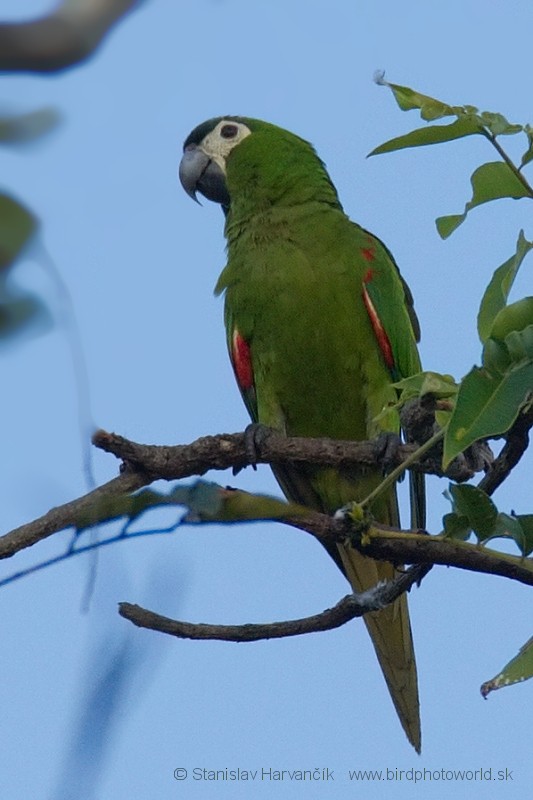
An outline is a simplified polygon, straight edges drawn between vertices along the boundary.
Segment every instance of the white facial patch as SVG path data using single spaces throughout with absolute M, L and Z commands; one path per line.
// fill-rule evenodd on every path
M 226 158 L 235 146 L 239 144 L 246 137 L 251 134 L 251 130 L 243 123 L 228 119 L 222 119 L 210 133 L 205 136 L 200 145 L 200 147 L 207 156 L 220 167 L 224 174 L 226 174 Z

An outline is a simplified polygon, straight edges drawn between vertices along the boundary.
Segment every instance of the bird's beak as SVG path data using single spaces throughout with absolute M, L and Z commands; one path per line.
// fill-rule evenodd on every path
M 197 202 L 196 192 L 198 191 L 208 199 L 221 204 L 225 207 L 229 207 L 230 199 L 226 184 L 224 172 L 218 164 L 214 161 L 197 145 L 191 144 L 186 147 L 179 166 L 179 179 L 186 193 Z

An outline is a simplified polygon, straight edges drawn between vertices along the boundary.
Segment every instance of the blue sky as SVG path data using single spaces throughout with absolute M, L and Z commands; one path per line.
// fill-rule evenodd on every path
M 3 107 L 23 111 L 45 104 L 59 107 L 64 119 L 59 129 L 34 147 L 0 152 L 3 183 L 42 217 L 42 239 L 71 295 L 87 361 L 92 423 L 143 442 L 184 443 L 202 434 L 242 430 L 247 421 L 226 356 L 221 303 L 212 290 L 225 259 L 221 212 L 214 204 L 194 205 L 179 187 L 176 174 L 183 139 L 196 124 L 218 114 L 232 113 L 268 119 L 311 140 L 327 164 L 348 214 L 388 243 L 413 291 L 423 331 L 421 353 L 425 367 L 462 377 L 480 357 L 474 322 L 480 298 L 492 271 L 512 253 L 520 226 L 533 237 L 525 203 L 506 201 L 477 209 L 450 240 L 439 240 L 434 217 L 461 211 L 469 195 L 469 175 L 480 162 L 495 159 L 487 143 L 477 139 L 365 159 L 374 146 L 419 124 L 416 115 L 400 113 L 389 92 L 371 81 L 375 69 L 386 69 L 388 78 L 453 103 L 470 103 L 523 123 L 529 119 L 531 3 L 512 0 L 505 5 L 468 0 L 440 3 L 402 2 L 200 0 L 187 4 L 151 1 L 117 27 L 92 62 L 57 77 L 3 77 Z M 428 780 L 351 783 L 349 769 L 511 769 L 514 779 L 495 783 L 491 797 L 515 797 L 531 785 L 531 682 L 498 693 L 484 703 L 478 691 L 532 634 L 526 586 L 438 567 L 409 598 L 422 694 L 423 754 L 418 758 L 403 736 L 366 635 L 358 621 L 326 634 L 248 645 L 178 641 L 135 628 L 117 615 L 117 602 L 127 600 L 180 619 L 231 623 L 290 618 L 316 612 L 335 603 L 347 590 L 343 577 L 310 537 L 272 524 L 229 529 L 213 526 L 139 540 L 101 551 L 91 611 L 80 611 L 90 562 L 77 558 L 3 588 L 0 750 L 0 795 L 6 798 L 245 798 L 383 797 L 472 798 L 488 793 L 486 782 Z M 84 492 L 76 390 L 65 329 L 59 322 L 51 332 L 2 352 L 1 485 L 4 531 Z M 220 769 L 334 769 L 335 783 L 219 783 L 172 778 L 176 767 Z M 495 498 L 503 511 L 530 512 L 531 456 Z M 18 267 L 18 284 L 42 293 L 61 318 L 57 292 L 40 259 L 29 257 Z M 65 548 L 71 534 L 63 533 L 2 565 L 2 575 L 49 557 Z M 213 478 L 255 491 L 279 492 L 267 468 Z M 429 530 L 437 531 L 448 506 L 442 495 L 446 483 L 431 479 Z M 4 0 L 0 14 L 5 19 L 43 12 L 48 3 Z M 93 459 L 99 483 L 117 473 L 114 458 L 97 453 Z M 115 709 L 103 756 L 94 744 L 109 709 Z M 531 260 L 525 263 L 513 296 L 531 293 Z M 121 694 L 113 677 L 121 658 L 132 667 Z M 108 686 L 99 705 L 93 692 Z

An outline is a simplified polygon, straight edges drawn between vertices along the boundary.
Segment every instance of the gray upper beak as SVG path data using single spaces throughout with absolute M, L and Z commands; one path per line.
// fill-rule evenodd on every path
M 198 191 L 208 199 L 227 207 L 230 203 L 230 197 L 226 186 L 224 173 L 220 168 L 201 148 L 194 144 L 189 144 L 185 150 L 179 166 L 179 179 L 186 193 L 197 202 L 196 192 Z

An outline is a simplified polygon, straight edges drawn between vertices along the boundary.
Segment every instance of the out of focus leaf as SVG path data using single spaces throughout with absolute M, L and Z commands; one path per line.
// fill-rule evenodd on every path
M 21 204 L 6 194 L 0 192 L 0 272 L 10 266 L 20 253 L 35 231 L 37 226 L 37 221 L 33 214 Z
M 517 656 L 510 661 L 501 671 L 498 675 L 483 684 L 480 690 L 484 698 L 492 691 L 521 682 L 530 678 L 533 676 L 533 636 L 520 650 Z
M 41 333 L 49 329 L 51 325 L 50 315 L 45 305 L 38 297 L 28 294 L 18 297 L 14 293 L 10 300 L 6 298 L 0 287 L 0 344 L 9 344 L 14 337 L 18 337 L 22 334 L 30 334 Z
M 93 505 L 91 509 L 77 520 L 77 530 L 81 531 L 96 524 L 124 517 L 133 522 L 150 509 L 171 505 L 184 506 L 187 510 L 182 523 L 219 523 L 283 519 L 292 516 L 305 515 L 309 511 L 302 506 L 269 496 L 252 494 L 238 490 L 223 488 L 214 483 L 199 480 L 189 485 L 177 485 L 165 494 L 149 488 L 132 495 L 120 495 L 108 497 L 99 503 Z
M 472 198 L 465 206 L 463 214 L 440 217 L 436 221 L 436 226 L 441 237 L 446 238 L 465 220 L 468 213 L 472 208 L 493 200 L 505 198 L 519 199 L 530 196 L 528 190 L 506 162 L 501 161 L 485 163 L 475 170 L 471 177 L 471 181 L 473 192 Z
M 54 108 L 43 108 L 23 114 L 6 116 L 0 116 L 0 143 L 14 145 L 27 143 L 41 137 L 50 132 L 56 127 L 60 119 L 59 113 Z
M 38 325 L 42 331 L 50 325 L 50 317 L 43 302 L 38 297 L 18 289 L 13 284 L 11 276 L 12 267 L 24 248 L 29 242 L 37 229 L 37 220 L 29 210 L 8 195 L 0 193 L 0 342 L 4 343 L 23 333 L 34 331 Z
M 520 230 L 515 253 L 503 264 L 496 269 L 490 282 L 486 289 L 481 302 L 477 320 L 478 333 L 482 342 L 486 341 L 490 334 L 493 323 L 497 313 L 506 305 L 507 299 L 517 273 L 526 255 L 533 247 L 533 243 L 525 239 L 523 231 Z

